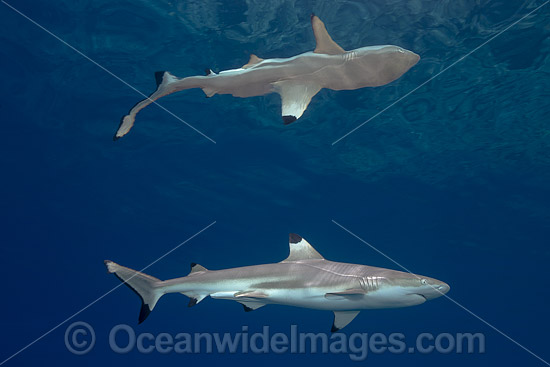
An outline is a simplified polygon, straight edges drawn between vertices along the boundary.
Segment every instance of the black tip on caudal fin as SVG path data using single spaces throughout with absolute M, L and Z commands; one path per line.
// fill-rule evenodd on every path
M 156 72 L 155 73 L 155 77 L 157 88 L 162 84 L 163 78 L 165 71 L 158 71 Z
M 151 312 L 151 310 L 147 304 L 143 303 L 142 304 L 139 316 L 138 323 L 140 324 L 148 317 Z
M 142 302 L 138 320 L 140 324 L 146 319 L 154 308 L 159 298 L 164 294 L 159 286 L 160 280 L 151 276 L 117 264 L 109 260 L 105 260 L 104 262 L 109 273 L 112 273 L 127 286 L 139 296 Z

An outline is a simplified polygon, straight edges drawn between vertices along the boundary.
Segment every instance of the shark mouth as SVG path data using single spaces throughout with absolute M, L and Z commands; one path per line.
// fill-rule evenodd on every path
M 414 295 L 422 297 L 425 301 L 428 301 L 427 297 L 425 295 L 418 293 L 408 293 L 408 295 Z
M 422 297 L 426 300 L 424 301 L 428 301 L 427 297 L 425 295 L 417 293 L 414 294 Z

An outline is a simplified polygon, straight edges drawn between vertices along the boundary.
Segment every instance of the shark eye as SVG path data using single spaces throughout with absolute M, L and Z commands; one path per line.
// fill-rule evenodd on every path
M 423 285 L 427 285 L 427 280 L 425 279 L 421 279 L 421 284 Z

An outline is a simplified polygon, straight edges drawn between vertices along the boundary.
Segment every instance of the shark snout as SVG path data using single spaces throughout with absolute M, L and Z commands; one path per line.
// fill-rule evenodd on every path
M 415 65 L 420 59 L 420 56 L 417 54 L 411 51 L 406 51 L 407 53 L 407 59 L 411 67 Z
M 450 289 L 450 287 L 447 283 L 439 281 L 432 281 L 428 283 L 428 288 L 421 294 L 428 300 L 440 297 L 447 293 Z
M 400 60 L 399 61 L 402 66 L 402 67 L 409 68 L 413 67 L 420 59 L 419 55 L 411 51 L 402 48 L 397 46 L 395 46 L 394 51 L 396 51 L 397 55 L 396 60 Z
M 445 294 L 450 290 L 450 286 L 447 284 L 443 282 L 435 288 L 443 294 Z

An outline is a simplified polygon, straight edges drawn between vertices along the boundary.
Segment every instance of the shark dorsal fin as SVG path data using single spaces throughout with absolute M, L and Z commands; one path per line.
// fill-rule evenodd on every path
M 324 24 L 318 17 L 313 14 L 311 16 L 311 21 L 314 34 L 316 41 L 316 47 L 314 53 L 334 55 L 338 54 L 342 54 L 347 52 L 335 42 L 332 39 L 328 33 Z
M 204 267 L 200 265 L 195 263 L 191 263 L 191 270 L 189 274 L 190 275 L 201 272 L 204 272 L 208 270 Z
M 289 244 L 290 252 L 288 258 L 283 261 L 284 262 L 319 259 L 322 260 L 324 259 L 307 241 L 300 236 L 296 234 L 289 234 Z
M 259 63 L 265 59 L 260 58 L 257 56 L 253 54 L 251 54 L 248 63 L 242 66 L 242 69 L 246 69 L 251 67 Z

